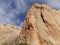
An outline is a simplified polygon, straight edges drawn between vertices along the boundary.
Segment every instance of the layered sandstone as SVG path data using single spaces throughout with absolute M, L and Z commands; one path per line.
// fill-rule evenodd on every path
M 20 33 L 21 29 L 20 28 L 9 24 L 7 25 L 0 23 L 0 45 L 15 45 L 17 40 L 18 40 Z
M 29 45 L 60 45 L 60 11 L 58 10 L 54 10 L 49 7 L 50 6 L 39 4 L 34 4 L 28 11 L 27 15 L 25 19 L 23 28 L 20 35 L 20 43 L 23 42 L 27 43 Z

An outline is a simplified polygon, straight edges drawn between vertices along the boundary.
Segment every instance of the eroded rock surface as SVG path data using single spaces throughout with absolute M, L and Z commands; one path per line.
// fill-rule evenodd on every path
M 21 29 L 20 28 L 9 24 L 7 25 L 0 23 L 0 45 L 15 45 L 17 40 L 18 40 L 20 33 Z
M 28 44 L 29 45 L 60 45 L 60 11 L 58 10 L 54 10 L 49 7 L 50 6 L 39 4 L 34 4 L 28 11 L 27 15 L 25 19 L 23 28 L 21 32 L 20 38 L 20 42 L 24 42 Z

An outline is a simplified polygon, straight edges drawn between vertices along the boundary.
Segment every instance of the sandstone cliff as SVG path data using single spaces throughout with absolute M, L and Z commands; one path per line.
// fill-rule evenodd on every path
M 9 24 L 7 25 L 0 23 L 0 45 L 15 45 L 15 44 L 19 37 L 21 29 L 15 26 Z
M 49 7 L 50 6 L 39 4 L 34 4 L 28 11 L 27 15 L 25 19 L 23 28 L 20 35 L 20 43 L 24 42 L 23 43 L 25 42 L 26 43 L 29 45 L 60 45 L 60 11 L 58 10 L 54 10 Z

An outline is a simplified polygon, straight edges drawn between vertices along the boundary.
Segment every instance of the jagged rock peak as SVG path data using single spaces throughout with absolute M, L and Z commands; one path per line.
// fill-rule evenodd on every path
M 29 45 L 60 45 L 60 12 L 59 14 L 60 11 L 58 10 L 54 10 L 48 6 L 43 4 L 36 4 L 38 3 L 35 4 L 29 9 L 24 22 L 24 25 L 21 32 L 20 37 L 20 42 L 24 42 L 28 44 Z
M 50 7 L 45 4 L 42 4 L 36 3 L 31 7 L 35 8 L 33 7 L 38 8 L 42 8 L 40 7 L 44 8 L 47 8 L 52 9 Z

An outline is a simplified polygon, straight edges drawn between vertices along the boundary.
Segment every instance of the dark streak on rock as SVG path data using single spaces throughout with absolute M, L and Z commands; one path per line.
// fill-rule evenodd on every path
M 44 17 L 43 17 L 42 10 L 41 12 L 41 17 L 44 23 L 45 23 Z M 41 10 L 44 9 L 43 8 L 41 5 Z

